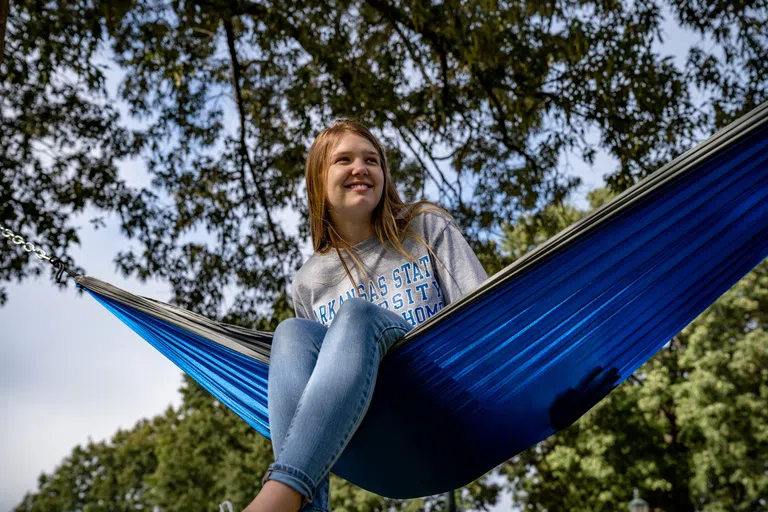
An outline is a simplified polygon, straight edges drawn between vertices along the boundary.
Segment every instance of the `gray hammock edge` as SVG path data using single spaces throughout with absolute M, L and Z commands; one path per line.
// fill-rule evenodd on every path
M 600 207 L 574 223 L 489 278 L 472 291 L 446 307 L 410 331 L 393 345 L 390 352 L 441 322 L 454 312 L 469 305 L 482 296 L 552 255 L 575 240 L 600 227 L 615 216 L 675 181 L 687 176 L 699 164 L 768 123 L 768 102 L 767 101 L 720 130 L 702 143 L 682 154 Z M 75 278 L 77 284 L 98 294 L 107 297 L 155 318 L 227 347 L 255 360 L 268 364 L 272 333 L 256 330 L 212 320 L 200 314 L 147 297 L 136 295 L 100 280 L 83 275 Z

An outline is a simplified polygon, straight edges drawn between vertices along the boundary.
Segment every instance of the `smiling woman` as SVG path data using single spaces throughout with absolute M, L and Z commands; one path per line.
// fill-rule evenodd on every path
M 368 139 L 354 133 L 347 133 L 342 136 L 332 153 L 327 174 L 327 195 L 330 216 L 340 235 L 354 245 L 374 235 L 371 223 L 373 211 L 380 202 L 383 190 L 384 176 L 378 151 Z
M 376 137 L 362 123 L 347 119 L 337 121 L 317 135 L 310 149 L 305 168 L 313 251 L 322 255 L 334 249 L 348 277 L 357 285 L 341 252 L 345 251 L 355 265 L 367 276 L 353 246 L 375 236 L 380 242 L 389 246 L 406 259 L 414 258 L 404 247 L 403 240 L 408 235 L 425 247 L 432 257 L 436 257 L 423 236 L 417 230 L 409 227 L 413 219 L 422 213 L 433 211 L 453 220 L 452 216 L 444 209 L 428 200 L 407 205 L 400 197 L 392 180 L 385 151 Z M 371 186 L 367 191 L 352 188 L 357 182 Z
M 303 504 L 308 509 L 328 511 L 330 473 L 363 420 L 371 402 L 381 361 L 391 346 L 414 327 L 440 312 L 445 305 L 472 290 L 488 277 L 484 269 L 447 211 L 426 201 L 408 205 L 401 200 L 391 178 L 384 149 L 368 129 L 357 121 L 341 120 L 319 133 L 307 157 L 306 175 L 314 253 L 294 277 L 292 289 L 296 317 L 279 323 L 272 341 L 268 379 L 269 426 L 275 458 L 264 477 L 262 490 L 246 511 L 269 510 L 295 511 Z M 354 276 L 342 254 L 342 250 L 354 260 Z M 397 473 L 396 465 L 381 464 L 388 472 Z

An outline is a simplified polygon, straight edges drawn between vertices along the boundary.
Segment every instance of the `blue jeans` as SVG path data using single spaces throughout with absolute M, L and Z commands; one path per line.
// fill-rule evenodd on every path
M 280 323 L 273 334 L 268 380 L 268 412 L 275 462 L 269 466 L 262 483 L 270 479 L 285 483 L 305 497 L 301 510 L 329 511 L 330 498 L 329 489 L 330 471 L 360 424 L 369 406 L 374 390 L 380 362 L 391 346 L 413 327 L 398 314 L 359 298 L 344 300 L 329 328 L 309 319 L 291 318 Z

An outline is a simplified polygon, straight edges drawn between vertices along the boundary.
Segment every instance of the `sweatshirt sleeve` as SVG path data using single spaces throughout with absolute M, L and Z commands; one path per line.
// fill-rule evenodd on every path
M 436 269 L 440 286 L 444 297 L 444 302 L 446 306 L 473 290 L 488 278 L 488 276 L 476 255 L 453 220 L 441 215 L 439 225 L 444 226 L 435 240 L 433 247 L 435 254 L 440 261 L 436 263 Z
M 295 316 L 298 318 L 310 318 L 307 314 L 303 304 L 300 298 L 300 295 L 298 291 L 299 283 L 299 276 L 297 275 L 294 279 L 291 286 L 292 295 L 292 299 L 294 307 Z

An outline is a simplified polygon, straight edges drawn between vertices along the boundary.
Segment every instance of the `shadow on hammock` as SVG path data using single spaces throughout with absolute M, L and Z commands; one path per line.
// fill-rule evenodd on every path
M 549 410 L 550 424 L 553 430 L 558 431 L 570 426 L 616 387 L 622 381 L 617 368 L 613 367 L 605 372 L 603 367 L 598 366 L 582 379 L 576 387 L 568 389 L 557 396 Z
M 383 365 L 370 407 L 362 423 L 332 470 L 335 474 L 362 487 L 391 498 L 405 498 L 445 491 L 465 485 L 503 461 L 510 454 L 519 453 L 553 432 L 547 432 L 547 421 L 554 432 L 558 431 L 572 424 L 618 385 L 623 380 L 617 368 L 597 366 L 575 385 L 549 399 L 545 408 L 537 407 L 531 393 L 524 393 L 500 407 L 478 401 L 476 397 L 464 389 L 466 385 L 451 379 L 441 380 L 439 391 L 424 384 L 421 372 L 412 372 L 406 367 L 388 364 L 388 360 Z M 469 405 L 462 411 L 457 411 L 455 403 L 462 402 Z M 434 375 L 438 368 L 421 369 L 426 373 Z

